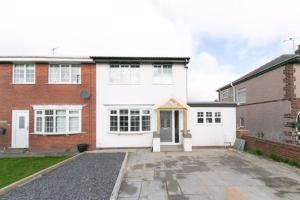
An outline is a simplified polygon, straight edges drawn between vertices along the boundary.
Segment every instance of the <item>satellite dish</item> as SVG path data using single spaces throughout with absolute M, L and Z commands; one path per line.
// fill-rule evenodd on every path
M 80 97 L 84 99 L 89 99 L 90 95 L 90 92 L 87 90 L 81 90 L 80 93 Z

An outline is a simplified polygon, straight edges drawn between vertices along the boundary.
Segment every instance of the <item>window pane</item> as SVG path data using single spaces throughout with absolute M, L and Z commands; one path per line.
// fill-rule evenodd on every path
M 118 116 L 110 116 L 110 131 L 118 131 Z
M 139 65 L 131 65 L 131 69 L 130 73 L 131 71 L 130 77 L 131 75 L 130 80 L 131 78 L 131 83 L 139 83 L 140 81 L 140 69 Z
M 71 72 L 71 82 L 74 83 L 80 83 L 81 80 L 79 79 L 81 79 L 80 74 L 80 69 L 81 71 L 80 65 L 72 65 Z
M 120 70 L 119 65 L 111 65 L 110 68 L 110 82 L 113 83 L 119 83 L 120 81 Z
M 163 68 L 163 74 L 162 83 L 166 83 L 167 84 L 172 83 L 172 66 L 170 65 L 164 65 Z
M 66 110 L 56 110 L 56 115 L 66 115 Z
M 204 123 L 204 118 L 198 118 L 197 121 L 199 123 Z
M 19 129 L 24 129 L 25 127 L 25 117 L 24 116 L 20 116 L 19 119 Z
M 59 65 L 57 65 L 51 64 L 49 70 L 50 70 L 49 73 L 49 82 L 52 83 L 59 83 L 60 81 L 60 70 Z
M 53 116 L 45 116 L 45 132 L 52 133 L 50 132 L 54 132 L 54 122 L 53 118 L 54 120 Z
M 128 130 L 128 116 L 120 116 L 120 131 L 123 132 L 127 132 Z
M 69 131 L 71 132 L 75 132 L 80 131 L 79 128 L 79 117 L 69 117 Z
M 61 82 L 65 83 L 69 83 L 70 81 L 70 69 L 69 65 L 61 65 Z
M 36 131 L 38 132 L 42 132 L 42 117 L 37 117 L 36 120 Z
M 131 126 L 130 130 L 134 132 L 135 131 L 139 131 L 140 129 L 140 116 L 131 116 L 131 121 L 130 128 Z
M 34 83 L 35 75 L 35 68 L 33 64 L 29 64 L 31 65 L 26 65 L 26 83 Z
M 57 116 L 56 119 L 56 132 L 66 132 L 66 116 Z
M 142 116 L 142 131 L 150 131 L 151 127 L 150 122 L 151 124 L 150 120 L 150 116 Z
M 69 113 L 71 115 L 78 115 L 79 113 L 79 111 L 77 110 L 70 110 Z
M 212 112 L 206 112 L 206 123 L 212 123 L 213 122 L 212 119 Z
M 14 83 L 24 83 L 25 81 L 25 76 L 24 65 L 17 64 L 15 65 L 14 66 Z
M 161 67 L 160 65 L 155 65 L 154 67 L 153 78 L 153 82 L 156 83 L 160 83 L 161 81 L 161 76 L 162 72 Z

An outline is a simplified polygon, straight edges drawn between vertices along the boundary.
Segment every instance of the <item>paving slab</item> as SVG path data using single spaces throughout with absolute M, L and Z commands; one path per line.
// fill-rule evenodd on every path
M 278 163 L 246 153 L 239 153 L 231 150 L 218 148 L 211 148 L 207 149 L 193 149 L 193 152 L 169 152 L 153 153 L 145 150 L 133 152 L 129 154 L 127 169 L 127 175 L 123 180 L 123 184 L 130 184 L 136 188 L 134 193 L 128 188 L 124 187 L 121 189 L 119 199 L 131 198 L 136 199 L 150 199 L 189 200 L 187 199 L 208 200 L 275 200 L 282 199 L 291 200 L 300 199 L 300 170 L 289 166 Z M 133 180 L 137 181 L 135 186 L 131 181 Z

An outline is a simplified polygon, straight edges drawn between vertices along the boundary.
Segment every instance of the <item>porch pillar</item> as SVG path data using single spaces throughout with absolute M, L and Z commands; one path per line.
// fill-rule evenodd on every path
M 183 109 L 183 134 L 187 134 L 187 110 L 185 109 Z
M 157 109 L 157 134 L 160 134 L 160 109 Z

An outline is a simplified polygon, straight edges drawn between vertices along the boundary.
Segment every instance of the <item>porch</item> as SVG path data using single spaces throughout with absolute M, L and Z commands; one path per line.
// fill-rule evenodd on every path
M 157 121 L 156 126 L 157 124 L 156 130 L 153 135 L 153 144 L 152 146 L 153 152 L 160 152 L 161 150 L 172 149 L 178 151 L 182 150 L 187 151 L 192 151 L 192 145 L 191 141 L 192 137 L 189 133 L 188 126 L 188 110 L 189 106 L 185 104 L 180 102 L 174 98 L 170 98 L 170 99 L 162 104 L 159 104 L 154 107 L 156 114 Z M 175 146 L 172 148 L 170 147 Z

